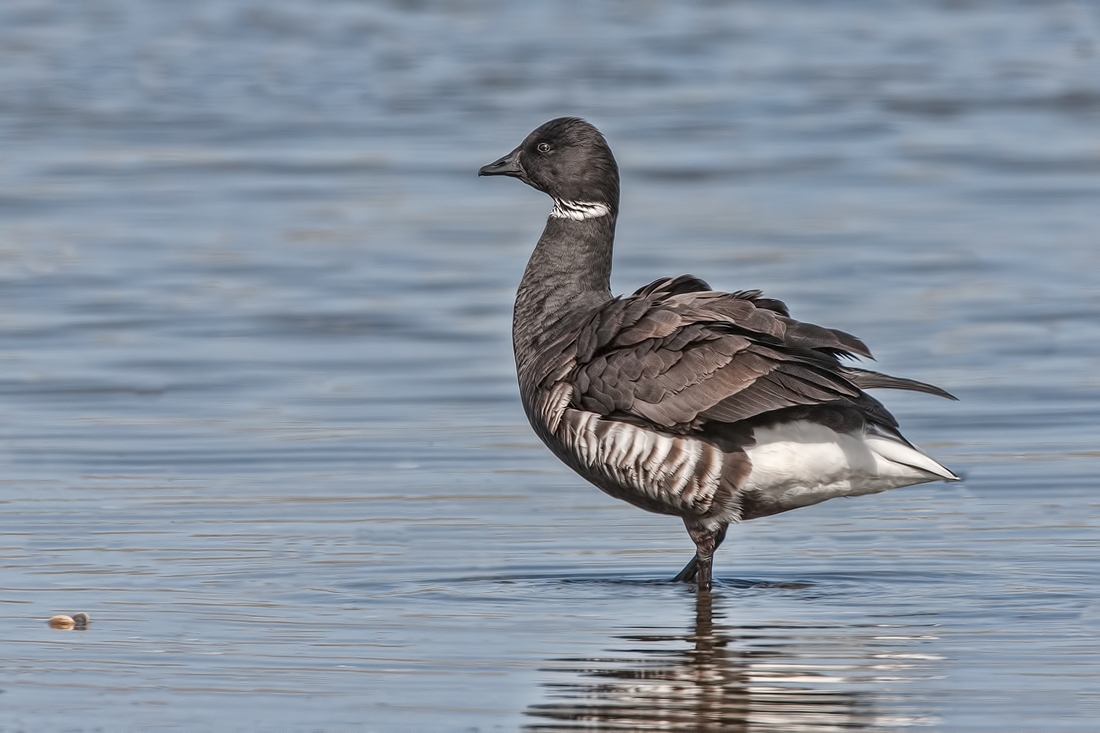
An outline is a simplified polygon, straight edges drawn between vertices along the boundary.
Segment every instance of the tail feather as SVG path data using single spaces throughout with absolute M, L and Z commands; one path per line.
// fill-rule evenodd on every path
M 958 481 L 960 477 L 915 447 L 910 444 L 905 444 L 883 437 L 868 435 L 865 440 L 868 447 L 878 456 L 893 463 L 903 465 L 932 475 L 947 481 Z

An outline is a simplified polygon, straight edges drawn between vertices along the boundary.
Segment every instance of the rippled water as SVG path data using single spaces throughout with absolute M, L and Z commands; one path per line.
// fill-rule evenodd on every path
M 1097 569 L 1100 446 L 1100 7 L 1095 3 L 822 3 L 318 2 L 11 2 L 0 5 L 0 671 L 0 730 L 890 730 L 1093 731 L 1100 716 L 1100 597 Z M 691 271 L 723 289 L 760 287 L 804 318 L 857 333 L 870 344 L 884 370 L 934 382 L 961 396 L 959 404 L 904 393 L 884 395 L 909 434 L 968 480 L 821 505 L 735 528 L 718 557 L 712 599 L 667 582 L 693 551 L 680 523 L 616 503 L 571 475 L 531 435 L 516 399 L 509 340 L 510 298 L 550 203 L 516 182 L 474 177 L 546 118 L 579 113 L 603 128 L 621 161 L 624 191 L 614 289 L 626 292 L 658 276 Z M 48 629 L 48 616 L 84 610 L 93 618 L 87 632 Z

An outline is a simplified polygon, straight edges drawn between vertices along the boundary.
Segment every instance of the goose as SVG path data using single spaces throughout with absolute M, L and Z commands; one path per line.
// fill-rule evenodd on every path
M 535 433 L 562 462 L 607 494 L 650 512 L 681 517 L 697 552 L 674 580 L 695 584 L 699 592 L 711 590 L 713 558 L 730 524 L 768 516 L 842 496 L 864 495 L 932 481 L 958 481 L 958 476 L 903 438 L 894 415 L 864 390 L 875 388 L 909 390 L 956 399 L 936 386 L 850 366 L 840 359 L 872 356 L 865 344 L 848 333 L 793 320 L 785 304 L 753 290 L 720 293 L 692 274 L 658 279 L 623 298 L 610 292 L 613 243 L 619 203 L 618 165 L 601 132 L 579 117 L 561 117 L 542 124 L 509 153 L 478 170 L 480 176 L 511 176 L 551 196 L 554 205 L 519 283 L 513 314 L 513 345 L 522 406 Z

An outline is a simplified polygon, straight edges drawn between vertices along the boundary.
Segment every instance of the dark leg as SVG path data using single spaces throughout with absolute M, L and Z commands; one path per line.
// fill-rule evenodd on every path
M 695 582 L 699 559 L 698 555 L 695 555 L 673 579 L 673 582 Z
M 689 582 L 694 579 L 697 583 L 698 589 L 702 591 L 709 591 L 711 587 L 713 558 L 714 553 L 725 538 L 728 525 L 721 525 L 716 528 L 685 521 L 689 534 L 696 545 L 697 551 L 695 556 L 674 579 L 680 582 Z

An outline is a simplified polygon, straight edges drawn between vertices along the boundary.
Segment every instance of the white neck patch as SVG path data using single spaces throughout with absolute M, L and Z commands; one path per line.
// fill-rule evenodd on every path
M 550 216 L 556 218 L 572 219 L 578 221 L 605 216 L 611 213 L 608 204 L 600 203 L 567 201 L 555 199 L 555 204 Z

